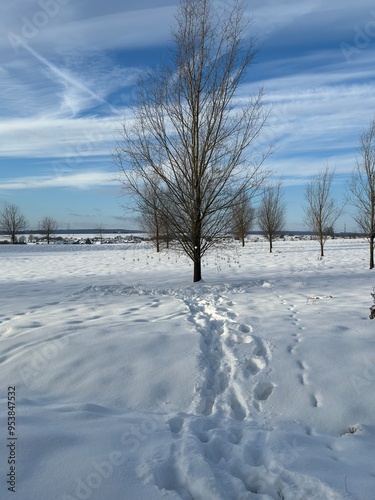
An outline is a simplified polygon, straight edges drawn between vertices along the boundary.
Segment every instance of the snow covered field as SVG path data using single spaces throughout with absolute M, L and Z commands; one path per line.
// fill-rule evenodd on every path
M 147 244 L 67 246 L 1 245 L 0 378 L 2 385 L 0 404 L 0 497 L 24 500 L 126 500 L 136 499 L 253 500 L 375 499 L 375 322 L 368 319 L 375 273 L 368 270 L 368 243 L 364 240 L 333 240 L 326 243 L 326 257 L 320 261 L 317 241 L 277 241 L 271 256 L 266 242 L 251 242 L 243 249 L 216 252 L 207 258 L 203 269 L 204 283 L 192 284 L 192 270 L 186 258 L 171 251 L 158 256 Z M 11 452 L 8 425 L 7 387 L 16 388 L 16 493 L 8 492 Z

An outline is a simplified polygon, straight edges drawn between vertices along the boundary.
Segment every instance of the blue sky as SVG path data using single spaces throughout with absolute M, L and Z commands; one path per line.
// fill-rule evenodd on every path
M 100 224 L 110 228 L 134 227 L 133 214 L 123 210 L 120 187 L 113 180 L 116 170 L 111 158 L 121 121 L 129 118 L 129 105 L 133 102 L 135 75 L 140 68 L 157 66 L 170 37 L 169 30 L 179 0 L 38 0 L 14 0 L 0 5 L 0 204 L 6 201 L 18 204 L 29 220 L 29 228 L 36 228 L 39 220 L 46 215 L 54 217 L 62 228 L 92 228 Z M 354 166 L 359 134 L 367 127 L 375 112 L 375 8 L 373 0 L 282 0 L 245 0 L 248 15 L 253 17 L 253 32 L 257 34 L 261 49 L 239 92 L 245 96 L 264 84 L 267 101 L 274 106 L 272 125 L 265 138 L 277 141 L 277 150 L 267 163 L 283 179 L 288 210 L 287 229 L 303 229 L 303 196 L 307 179 L 326 165 L 336 168 L 335 194 L 339 199 L 343 196 L 345 183 Z M 336 231 L 355 229 L 349 206 L 338 222 Z M 231 3 L 217 0 L 218 6 Z

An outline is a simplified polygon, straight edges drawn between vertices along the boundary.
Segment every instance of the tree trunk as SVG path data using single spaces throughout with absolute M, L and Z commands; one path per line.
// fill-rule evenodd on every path
M 195 240 L 194 253 L 194 274 L 193 281 L 196 282 L 200 281 L 202 279 L 201 268 L 201 242 L 200 238 L 196 235 L 194 239 Z
M 320 238 L 320 244 L 321 254 L 321 258 L 325 257 L 324 256 L 324 243 L 322 238 Z
M 166 248 L 169 249 L 169 231 L 167 226 L 166 231 Z
M 270 253 L 272 253 L 272 249 L 273 247 L 272 243 L 272 239 L 271 237 L 269 241 L 270 245 Z
M 245 247 L 245 237 L 243 234 L 242 239 L 242 247 Z
M 195 261 L 194 262 L 194 277 L 193 281 L 196 282 L 197 282 L 201 281 L 202 277 L 201 272 L 201 260 L 199 257 L 199 260 Z
M 374 235 L 371 235 L 370 240 L 370 267 L 368 268 L 373 269 L 374 267 Z
M 156 224 L 156 232 L 155 236 L 156 240 L 156 250 L 158 254 L 160 251 L 160 241 L 159 226 L 157 221 Z

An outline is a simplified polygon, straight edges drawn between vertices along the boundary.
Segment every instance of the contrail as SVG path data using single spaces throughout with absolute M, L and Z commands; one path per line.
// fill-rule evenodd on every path
M 103 99 L 81 82 L 70 76 L 65 73 L 28 45 L 24 40 L 20 40 L 19 42 L 29 53 L 46 66 L 55 74 L 61 79 L 66 82 L 90 95 L 93 99 L 109 107 L 112 112 L 117 115 L 121 115 L 121 112 L 114 108 L 107 100 Z

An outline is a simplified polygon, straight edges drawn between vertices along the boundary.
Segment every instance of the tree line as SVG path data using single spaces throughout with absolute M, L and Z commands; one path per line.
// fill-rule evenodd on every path
M 5 203 L 3 208 L 0 212 L 0 229 L 10 237 L 12 245 L 13 244 L 17 243 L 17 235 L 28 227 L 28 221 L 17 205 L 12 203 Z M 38 227 L 40 234 L 46 238 L 48 244 L 50 243 L 52 234 L 58 229 L 58 225 L 56 220 L 49 216 L 46 216 L 39 222 Z
M 140 218 L 145 229 L 155 236 L 158 250 L 162 235 L 168 243 L 173 238 L 193 262 L 195 282 L 201 280 L 201 262 L 204 255 L 221 241 L 230 227 L 242 241 L 256 219 L 272 248 L 273 238 L 285 225 L 285 208 L 281 183 L 269 184 L 271 172 L 264 167 L 266 160 L 273 150 L 273 144 L 263 146 L 262 137 L 268 125 L 271 110 L 266 104 L 262 87 L 247 97 L 239 95 L 238 90 L 257 53 L 256 38 L 250 35 L 243 4 L 237 3 L 221 9 L 215 8 L 213 0 L 182 0 L 171 31 L 172 43 L 169 59 L 161 64 L 157 72 L 143 73 L 137 84 L 137 96 L 132 119 L 123 123 L 114 156 L 125 193 L 135 197 Z M 356 221 L 370 241 L 370 268 L 374 266 L 373 258 L 375 231 L 375 167 L 374 136 L 375 120 L 361 137 L 357 167 L 353 175 L 348 198 L 357 209 Z M 306 189 L 305 221 L 309 228 L 318 235 L 322 258 L 326 240 L 342 210 L 331 194 L 334 172 L 327 166 L 310 180 Z M 260 200 L 257 211 L 252 207 L 255 199 Z

